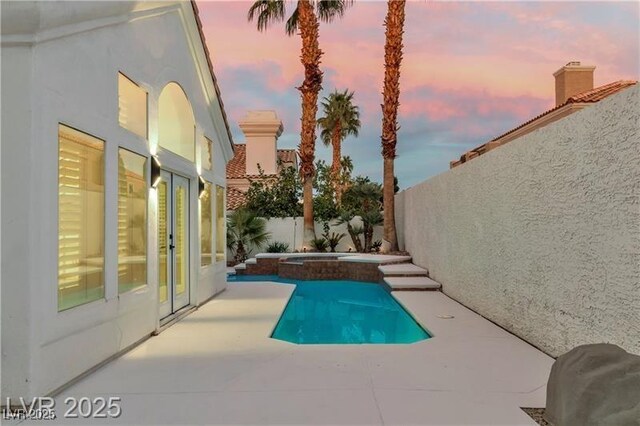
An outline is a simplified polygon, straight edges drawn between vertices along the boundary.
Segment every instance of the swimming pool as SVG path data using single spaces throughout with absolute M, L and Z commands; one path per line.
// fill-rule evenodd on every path
M 228 282 L 243 281 L 270 281 L 296 284 L 296 288 L 289 301 L 272 334 L 272 338 L 299 344 L 404 344 L 417 342 L 431 337 L 391 295 L 385 288 L 377 284 L 352 281 L 296 281 L 284 279 L 274 276 L 230 276 Z

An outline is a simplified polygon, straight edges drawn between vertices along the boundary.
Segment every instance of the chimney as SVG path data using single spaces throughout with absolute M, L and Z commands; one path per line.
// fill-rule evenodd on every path
M 277 138 L 282 134 L 283 130 L 282 122 L 277 116 L 276 112 L 271 110 L 256 110 L 252 111 L 248 111 L 244 118 L 238 123 L 245 136 L 246 142 L 246 175 L 255 175 L 259 174 L 258 163 L 265 174 L 277 174 Z
M 594 88 L 594 74 L 595 66 L 584 66 L 578 61 L 568 63 L 553 74 L 555 79 L 556 106 L 560 105 L 566 102 L 569 97 L 585 92 Z

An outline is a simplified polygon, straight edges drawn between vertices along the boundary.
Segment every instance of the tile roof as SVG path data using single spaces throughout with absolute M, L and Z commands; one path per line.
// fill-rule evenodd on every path
M 246 193 L 239 190 L 235 188 L 227 186 L 226 195 L 226 206 L 228 211 L 235 210 L 244 204 L 246 199 Z
M 626 80 L 620 80 L 593 89 L 568 98 L 565 102 L 545 112 L 509 131 L 491 140 L 496 141 L 501 138 L 518 130 L 539 119 L 544 116 L 569 104 L 578 103 L 594 103 L 637 83 L 636 81 Z
M 207 61 L 211 78 L 212 78 L 218 101 L 221 111 L 223 119 L 232 149 L 235 149 L 232 135 L 222 99 L 221 94 L 213 68 L 211 57 L 208 49 L 198 8 L 195 0 L 191 0 L 191 3 L 196 21 L 201 40 Z
M 595 103 L 638 83 L 637 81 L 629 80 L 619 80 L 570 97 L 563 103 L 551 109 L 550 109 L 528 121 L 504 133 L 488 142 L 469 151 L 462 155 L 459 160 L 450 162 L 452 167 L 456 166 L 480 155 L 487 151 L 487 144 L 494 143 L 507 136 L 535 122 L 553 112 L 572 104 Z
M 258 178 L 260 175 L 246 175 L 246 144 L 235 144 L 235 155 L 227 164 L 226 171 L 227 179 Z M 296 163 L 296 151 L 293 149 L 278 149 L 277 152 L 278 159 L 283 163 Z

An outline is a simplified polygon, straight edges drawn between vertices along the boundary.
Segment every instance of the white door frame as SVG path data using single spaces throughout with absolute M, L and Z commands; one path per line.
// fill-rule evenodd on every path
M 190 197 L 190 180 L 184 176 L 165 170 L 161 171 L 162 182 L 166 183 L 167 192 L 165 200 L 166 204 L 165 211 L 167 216 L 166 237 L 166 252 L 167 260 L 166 264 L 167 290 L 167 299 L 163 303 L 158 296 L 160 320 L 167 318 L 190 304 L 191 282 L 190 252 L 191 248 L 190 241 L 191 223 L 190 210 L 191 206 Z M 177 257 L 175 248 L 177 223 L 176 204 L 176 191 L 179 187 L 185 189 L 184 209 L 183 213 L 186 225 L 183 236 L 187 240 L 183 242 L 184 252 L 183 266 L 186 274 L 185 290 L 181 293 L 177 293 L 176 284 Z M 158 268 L 162 267 L 162 263 L 158 260 Z M 158 234 L 160 227 L 158 222 Z M 158 292 L 160 287 L 158 282 Z M 161 274 L 159 270 L 159 278 Z

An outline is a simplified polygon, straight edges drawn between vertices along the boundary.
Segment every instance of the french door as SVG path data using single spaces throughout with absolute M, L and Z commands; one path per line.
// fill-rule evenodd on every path
M 158 229 L 159 251 L 159 304 L 160 318 L 164 318 L 176 312 L 189 304 L 190 283 L 189 252 L 189 179 L 164 170 L 161 173 L 161 180 L 158 186 Z

